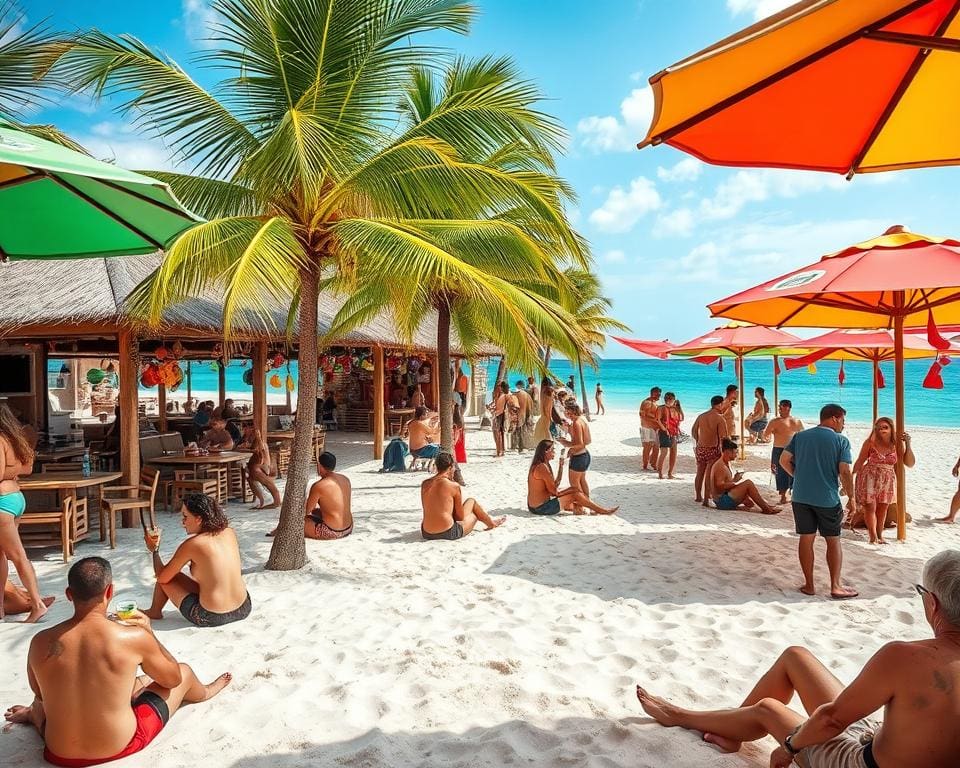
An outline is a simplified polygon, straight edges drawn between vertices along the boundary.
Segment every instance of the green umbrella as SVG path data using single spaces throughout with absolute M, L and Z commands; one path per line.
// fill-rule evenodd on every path
M 182 207 L 166 185 L 154 179 L 120 168 L 4 125 L 0 125 L 0 261 L 10 259 L 57 259 L 132 255 L 150 253 L 164 248 L 181 233 L 202 220 Z

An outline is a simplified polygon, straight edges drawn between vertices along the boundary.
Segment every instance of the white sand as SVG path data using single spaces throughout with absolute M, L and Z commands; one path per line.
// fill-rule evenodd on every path
M 878 549 L 845 532 L 846 580 L 860 589 L 862 599 L 843 603 L 801 596 L 791 517 L 707 511 L 692 502 L 690 445 L 682 445 L 677 482 L 639 474 L 636 416 L 611 412 L 595 421 L 591 486 L 601 504 L 622 504 L 621 516 L 534 518 L 524 511 L 524 479 L 529 457 L 493 460 L 490 433 L 469 433 L 468 489 L 492 511 L 510 516 L 505 527 L 456 542 L 420 542 L 417 487 L 424 474 L 379 475 L 366 444 L 348 443 L 357 436 L 329 436 L 354 484 L 356 534 L 343 542 L 307 542 L 311 564 L 299 573 L 264 573 L 271 519 L 232 506 L 231 516 L 240 534 L 255 611 L 248 621 L 221 629 L 195 629 L 172 611 L 155 625 L 159 637 L 178 658 L 191 663 L 203 679 L 231 670 L 236 681 L 215 700 L 179 712 L 147 752 L 115 766 L 209 766 L 239 768 L 454 766 L 766 766 L 771 742 L 746 747 L 739 755 L 723 756 L 688 732 L 663 729 L 643 716 L 634 694 L 636 681 L 692 707 L 734 706 L 783 647 L 796 642 L 810 647 L 846 682 L 886 640 L 920 638 L 928 632 L 913 585 L 925 558 L 946 547 L 960 547 L 960 529 L 931 524 L 928 519 L 943 512 L 956 484 L 949 474 L 960 444 L 956 430 L 912 429 L 919 466 L 909 474 L 913 524 L 909 542 Z M 107 554 L 114 564 L 119 593 L 149 601 L 151 571 L 137 530 L 123 531 L 114 554 L 94 541 L 79 546 L 78 555 Z M 8 623 L 0 626 L 0 703 L 29 701 L 23 658 L 34 628 Z M 25 727 L 0 734 L 0 765 L 41 766 L 39 738 Z M 66 568 L 51 555 L 37 565 L 44 591 L 62 594 Z M 767 487 L 767 447 L 755 448 L 748 475 Z M 179 536 L 175 518 L 163 515 L 166 555 Z M 67 617 L 70 606 L 60 598 L 50 614 L 54 621 Z M 828 591 L 825 562 L 818 562 L 818 589 Z M 865 430 L 850 430 L 856 450 Z

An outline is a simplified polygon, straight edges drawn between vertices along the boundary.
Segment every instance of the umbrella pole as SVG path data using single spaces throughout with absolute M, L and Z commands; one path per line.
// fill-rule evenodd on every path
M 189 404 L 192 400 L 192 380 L 191 365 L 191 361 L 188 360 L 186 364 L 186 368 L 187 396 L 187 403 Z
M 904 341 L 903 337 L 904 319 L 902 312 L 894 318 L 895 378 L 896 432 L 899 440 L 905 429 L 904 394 Z M 906 541 L 906 503 L 905 470 L 902 459 L 896 463 L 897 493 L 897 538 L 901 541 Z M 895 295 L 895 305 L 898 311 L 903 308 L 905 302 L 904 291 L 898 291 Z
M 876 354 L 875 354 L 873 362 L 873 386 L 872 390 L 873 394 L 873 424 L 875 424 L 878 418 L 878 396 L 879 360 Z
M 773 355 L 773 391 L 774 409 L 778 408 L 779 401 L 778 390 L 778 355 Z
M 739 408 L 740 423 L 739 426 L 739 457 L 741 460 L 745 459 L 744 411 L 744 401 L 745 397 L 744 386 L 744 372 L 743 367 L 744 359 L 742 354 L 737 356 L 738 366 Z

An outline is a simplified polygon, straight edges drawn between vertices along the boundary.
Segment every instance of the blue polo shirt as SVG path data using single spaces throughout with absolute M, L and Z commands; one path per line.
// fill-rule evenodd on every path
M 830 428 L 819 425 L 794 434 L 785 450 L 793 455 L 794 466 L 793 501 L 820 507 L 833 508 L 840 504 L 839 485 L 839 463 L 852 464 L 851 445 L 847 438 Z

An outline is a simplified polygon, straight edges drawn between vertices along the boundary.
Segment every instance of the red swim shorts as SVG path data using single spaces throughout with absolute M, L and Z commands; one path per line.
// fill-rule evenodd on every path
M 719 448 L 715 446 L 707 447 L 700 447 L 698 446 L 693 449 L 698 467 L 705 467 L 719 459 L 721 456 L 721 452 Z

